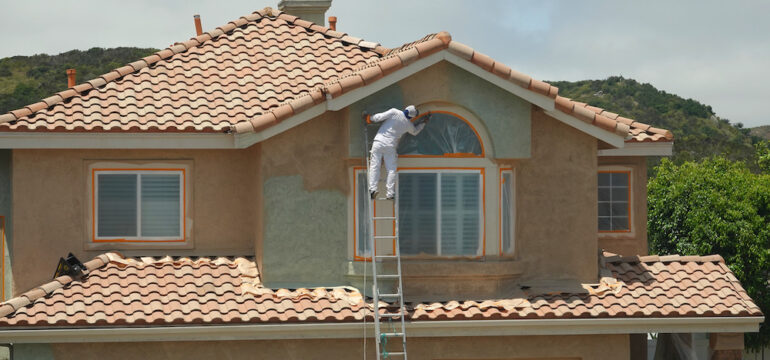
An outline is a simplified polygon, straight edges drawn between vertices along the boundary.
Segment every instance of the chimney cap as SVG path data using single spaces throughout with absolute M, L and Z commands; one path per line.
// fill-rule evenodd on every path
M 193 17 L 196 18 L 200 18 L 200 15 L 198 14 L 194 14 Z

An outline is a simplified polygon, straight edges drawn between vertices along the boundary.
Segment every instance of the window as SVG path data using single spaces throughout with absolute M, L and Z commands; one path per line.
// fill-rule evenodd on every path
M 413 155 L 436 156 L 452 156 L 483 157 L 484 151 L 481 141 L 475 129 L 464 119 L 457 114 L 445 111 L 433 111 L 431 119 L 425 127 L 416 137 L 407 133 L 401 140 L 397 150 L 399 155 L 409 156 Z
M 185 240 L 185 169 L 93 169 L 93 226 L 94 242 L 127 242 L 138 241 L 179 242 Z
M 511 254 L 514 250 L 514 228 L 515 224 L 514 209 L 514 196 L 513 171 L 510 169 L 501 169 L 500 176 L 500 248 L 501 254 Z
M 598 174 L 598 228 L 600 232 L 630 232 L 630 204 L 631 200 L 630 195 L 630 171 L 600 171 Z
M 460 170 L 414 171 L 406 170 L 399 173 L 398 193 L 399 213 L 399 232 L 401 252 L 406 255 L 422 254 L 452 256 L 474 256 L 480 254 L 483 230 L 482 196 L 482 173 L 478 170 Z
M 483 230 L 483 170 L 450 170 L 403 170 L 399 171 L 398 189 L 400 250 L 403 255 L 475 256 L 481 253 Z M 368 195 L 364 170 L 356 171 L 355 222 L 356 230 L 354 239 L 357 258 L 371 256 L 367 228 L 368 210 L 365 204 Z

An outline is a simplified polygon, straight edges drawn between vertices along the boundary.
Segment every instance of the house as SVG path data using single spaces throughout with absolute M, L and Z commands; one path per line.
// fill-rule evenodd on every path
M 0 339 L 18 359 L 163 358 L 234 358 L 343 359 L 374 358 L 368 260 L 372 254 L 365 241 L 363 168 L 366 140 L 361 114 L 412 104 L 435 115 L 422 135 L 401 141 L 398 199 L 405 296 L 410 303 L 407 330 L 410 359 L 644 359 L 647 333 L 709 333 L 716 360 L 740 357 L 744 332 L 756 331 L 764 317 L 719 256 L 646 256 L 646 157 L 671 154 L 673 134 L 558 95 L 558 89 L 508 67 L 440 32 L 392 49 L 322 26 L 330 0 L 282 0 L 278 10 L 266 8 L 0 117 L 0 215 L 4 215 L 3 299 L 0 309 Z M 51 276 L 59 258 L 71 252 L 85 263 L 85 276 Z M 378 243 L 378 254 L 393 253 L 392 245 Z

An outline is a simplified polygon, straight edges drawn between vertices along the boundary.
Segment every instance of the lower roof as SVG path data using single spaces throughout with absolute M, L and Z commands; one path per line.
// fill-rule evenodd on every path
M 353 287 L 302 289 L 267 289 L 261 283 L 255 261 L 250 258 L 125 258 L 115 253 L 105 253 L 86 263 L 89 273 L 80 281 L 65 275 L 0 304 L 0 330 L 120 327 L 145 327 L 247 324 L 296 324 L 358 322 L 372 320 L 372 304 Z M 408 321 L 567 319 L 733 318 L 762 317 L 761 311 L 747 294 L 720 256 L 666 256 L 622 257 L 606 253 L 600 257 L 602 280 L 597 284 L 586 285 L 583 293 L 528 294 L 520 298 L 474 301 L 464 300 L 430 303 L 413 303 L 408 305 Z

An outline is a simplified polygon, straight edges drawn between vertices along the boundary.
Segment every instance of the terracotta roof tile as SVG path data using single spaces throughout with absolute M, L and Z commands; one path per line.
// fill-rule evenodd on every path
M 670 141 L 674 138 L 670 132 L 626 119 L 600 109 L 557 96 L 558 88 L 520 73 L 465 45 L 452 40 L 448 32 L 439 32 L 392 49 L 315 24 L 270 8 L 265 8 L 198 36 L 170 47 L 32 105 L 0 116 L 0 131 L 228 131 L 257 131 L 274 124 L 271 113 L 278 112 L 277 121 L 282 120 L 283 113 L 276 108 L 286 103 L 294 115 L 307 108 L 292 104 L 305 94 L 319 89 L 333 98 L 359 87 L 373 82 L 421 58 L 444 49 L 524 88 L 556 100 L 557 109 L 571 115 L 576 114 L 589 123 L 624 136 L 631 135 L 626 141 Z M 596 119 L 594 113 L 605 117 Z
M 124 258 L 118 254 L 108 253 L 86 263 L 88 274 L 81 282 L 65 276 L 0 304 L 0 329 L 18 326 L 31 327 L 136 326 L 159 325 L 306 322 L 347 322 L 362 321 L 364 316 L 371 317 L 372 305 L 354 288 L 346 287 L 303 289 L 269 289 L 262 286 L 255 262 L 250 258 Z M 612 274 L 612 278 L 602 280 L 615 287 L 605 292 L 532 294 L 525 298 L 455 301 L 409 304 L 407 320 L 532 319 L 635 317 L 761 316 L 760 310 L 747 295 L 720 257 L 623 257 L 606 254 L 599 259 L 603 269 Z

